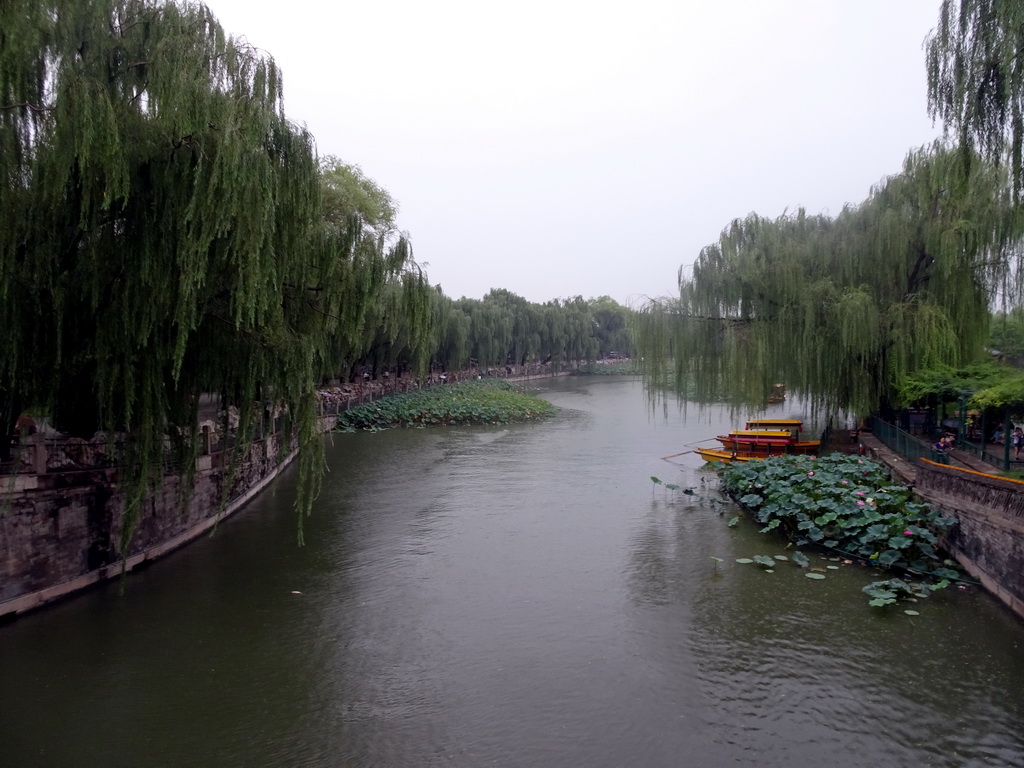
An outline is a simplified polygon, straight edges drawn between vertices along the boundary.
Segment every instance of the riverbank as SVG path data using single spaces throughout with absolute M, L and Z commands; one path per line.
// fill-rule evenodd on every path
M 0 620 L 31 611 L 146 565 L 188 544 L 216 526 L 218 522 L 240 511 L 273 482 L 297 455 L 293 445 L 285 445 L 271 423 L 268 433 L 254 442 L 234 473 L 230 471 L 233 442 L 218 431 L 224 420 L 210 404 L 200 415 L 203 448 L 195 467 L 190 488 L 182 488 L 184 472 L 168 472 L 146 498 L 138 526 L 127 553 L 117 549 L 123 523 L 124 495 L 116 480 L 118 468 L 107 463 L 109 450 L 86 441 L 32 434 L 21 472 L 0 479 Z M 338 411 L 418 388 L 416 380 L 383 378 L 353 385 L 325 387 L 320 392 L 323 409 L 321 431 L 328 432 L 336 428 Z M 568 375 L 569 371 L 552 371 L 549 366 L 513 370 L 513 375 L 495 376 L 496 380 L 519 383 Z
M 890 449 L 871 433 L 864 432 L 859 435 L 859 442 L 865 454 L 886 465 L 894 477 L 911 488 L 927 502 L 958 519 L 958 523 L 943 541 L 943 545 L 960 565 L 988 591 L 1000 600 L 1018 618 L 1024 621 L 1024 483 L 986 473 L 987 464 L 974 468 L 980 462 L 962 451 L 951 451 L 952 465 L 946 466 L 922 459 L 912 462 Z

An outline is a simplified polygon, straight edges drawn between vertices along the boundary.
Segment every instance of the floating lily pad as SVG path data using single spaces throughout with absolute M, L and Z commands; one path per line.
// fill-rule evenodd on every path
M 749 564 L 754 562 L 752 559 L 748 558 L 737 558 L 736 563 Z
M 788 557 L 784 555 L 775 555 L 773 556 L 775 560 L 786 561 L 788 560 Z
M 813 572 L 809 572 L 804 575 L 808 578 L 819 580 L 825 579 L 826 578 L 824 574 L 817 573 Z
M 728 527 L 735 527 L 739 521 L 739 516 L 736 516 L 732 518 L 727 522 Z
M 831 565 L 829 565 L 825 567 L 830 570 L 839 570 L 839 566 Z
M 919 612 L 911 609 L 907 609 L 903 611 L 907 615 L 913 616 L 917 616 L 920 615 Z
M 770 569 L 765 569 L 764 573 L 772 573 L 776 572 L 774 570 L 769 568 Z

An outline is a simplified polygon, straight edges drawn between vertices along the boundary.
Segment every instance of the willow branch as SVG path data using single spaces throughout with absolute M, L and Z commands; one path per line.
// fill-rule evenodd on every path
M 27 108 L 32 111 L 38 113 L 52 112 L 54 107 L 43 107 L 27 102 L 21 102 L 7 105 L 0 105 L 0 109 L 10 109 Z

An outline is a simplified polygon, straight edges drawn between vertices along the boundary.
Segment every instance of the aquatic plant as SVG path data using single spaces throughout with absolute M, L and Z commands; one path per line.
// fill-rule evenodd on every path
M 622 360 L 611 363 L 588 363 L 572 371 L 570 375 L 583 376 L 615 376 L 619 375 L 628 376 L 634 376 L 642 374 L 641 366 L 631 360 Z
M 787 456 L 729 466 L 720 474 L 726 491 L 764 525 L 762 531 L 781 530 L 799 546 L 813 544 L 849 557 L 862 558 L 880 566 L 943 578 L 956 578 L 959 574 L 948 567 L 937 552 L 939 538 L 957 521 L 918 499 L 909 488 L 892 482 L 883 466 L 864 458 L 834 454 L 827 457 Z
M 761 532 L 780 531 L 797 546 L 812 546 L 885 569 L 893 570 L 934 582 L 923 586 L 896 579 L 871 584 L 863 590 L 872 597 L 869 604 L 881 608 L 907 596 L 921 598 L 961 576 L 939 552 L 939 538 L 957 521 L 918 499 L 909 488 L 893 483 L 883 465 L 861 457 L 834 454 L 826 457 L 782 456 L 754 462 L 724 466 L 719 472 L 725 490 L 762 525 Z M 798 565 L 807 566 L 807 557 L 798 551 L 791 556 Z M 766 565 L 766 556 L 755 556 L 754 561 Z M 822 574 L 806 573 L 807 578 L 823 578 Z
M 949 581 L 944 579 L 934 584 L 914 584 L 900 579 L 894 578 L 886 580 L 873 582 L 865 586 L 862 591 L 871 597 L 869 604 L 874 607 L 882 607 L 896 603 L 902 599 L 909 599 L 914 600 L 927 598 L 932 592 L 945 588 L 949 585 Z
M 351 409 L 338 416 L 338 428 L 343 431 L 369 430 L 373 431 L 398 427 L 420 427 L 477 424 L 503 424 L 537 419 L 553 415 L 557 410 L 552 404 L 539 398 L 522 393 L 505 381 L 484 380 L 442 385 L 434 388 L 392 396 Z

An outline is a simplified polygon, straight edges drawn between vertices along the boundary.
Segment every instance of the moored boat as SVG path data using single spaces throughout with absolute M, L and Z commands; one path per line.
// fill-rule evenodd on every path
M 720 435 L 716 438 L 722 445 L 721 449 L 706 448 L 695 451 L 707 461 L 744 461 L 772 456 L 790 454 L 817 454 L 820 449 L 820 440 L 799 440 L 803 423 L 798 419 L 766 419 L 748 419 L 744 429 L 733 430 L 726 435 Z
M 721 435 L 717 437 L 724 449 L 754 453 L 780 454 L 785 453 L 812 454 L 817 453 L 820 447 L 820 441 L 803 441 L 798 439 L 798 429 L 746 429 L 744 430 L 734 430 L 727 435 Z
M 763 459 L 775 454 L 769 454 L 765 453 L 754 455 L 740 452 L 721 449 L 707 448 L 702 448 L 695 451 L 703 459 L 708 462 L 716 461 L 727 462 L 744 462 L 752 460 Z

